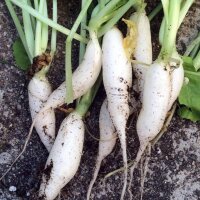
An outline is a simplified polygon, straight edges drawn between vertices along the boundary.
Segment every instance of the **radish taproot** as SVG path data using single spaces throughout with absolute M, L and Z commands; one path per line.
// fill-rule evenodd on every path
M 92 88 L 81 98 L 78 104 L 73 112 L 69 114 L 69 116 L 64 119 L 61 125 L 57 136 L 51 151 L 47 160 L 43 175 L 42 182 L 40 188 L 39 196 L 44 200 L 52 200 L 56 198 L 60 191 L 74 176 L 78 169 L 80 162 L 82 154 L 84 139 L 84 127 L 83 118 L 86 114 L 89 108 L 92 103 L 101 83 L 101 78 L 98 78 L 96 82 Z
M 142 99 L 142 95 L 143 91 L 145 76 L 146 72 L 148 69 L 150 64 L 152 64 L 152 45 L 151 38 L 150 25 L 148 17 L 146 15 L 145 11 L 141 12 L 142 11 L 137 11 L 139 12 L 136 12 L 132 15 L 131 16 L 129 20 L 133 21 L 136 25 L 137 33 L 135 50 L 134 51 L 134 55 L 133 55 L 136 61 L 137 62 L 133 64 L 133 70 L 138 82 L 138 90 L 140 94 L 140 99 Z
M 101 49 L 97 37 L 103 32 L 113 26 L 134 3 L 131 1 L 119 3 L 120 0 L 115 1 L 111 1 L 103 6 L 96 15 L 91 18 L 88 29 L 90 34 L 91 39 L 89 41 L 81 36 L 75 33 L 81 21 L 84 17 L 84 15 L 87 11 L 88 5 L 93 1 L 87 1 L 72 29 L 72 32 L 49 19 L 46 15 L 46 10 L 44 9 L 45 12 L 43 16 L 29 5 L 23 4 L 15 0 L 11 0 L 13 3 L 35 17 L 44 24 L 44 30 L 47 31 L 46 25 L 50 26 L 54 29 L 53 33 L 58 30 L 65 34 L 72 36 L 70 37 L 86 43 L 88 42 L 86 52 L 82 62 L 78 68 L 74 73 L 73 78 L 71 75 L 71 67 L 67 68 L 69 73 L 66 73 L 69 79 L 65 80 L 71 83 L 66 87 L 64 82 L 59 88 L 51 94 L 49 98 L 40 111 L 35 117 L 30 128 L 29 133 L 26 139 L 23 149 L 11 165 L 4 175 L 4 176 L 9 172 L 11 168 L 18 159 L 24 152 L 31 136 L 31 134 L 35 124 L 40 116 L 41 115 L 45 115 L 45 112 L 49 113 L 49 109 L 53 109 L 65 103 L 66 94 L 66 89 L 69 88 L 70 92 L 68 92 L 70 101 L 74 99 L 79 97 L 87 92 L 92 86 L 96 80 L 101 68 Z M 116 8 L 119 8 L 119 13 L 115 16 L 116 12 Z M 13 20 L 16 21 L 17 15 L 13 16 Z M 40 2 L 41 5 L 46 2 L 45 0 Z M 37 31 L 37 36 L 40 36 L 40 31 Z M 54 0 L 52 5 L 55 5 L 56 0 Z M 19 32 L 19 33 L 23 32 L 22 27 Z M 52 41 L 56 42 L 55 37 Z M 87 77 L 85 77 L 85 73 L 87 73 Z M 55 11 L 53 15 L 55 17 Z M 110 17 L 107 17 L 109 13 Z M 101 32 L 99 35 L 99 29 Z M 24 41 L 23 38 L 22 36 L 22 41 Z M 43 45 L 47 43 L 44 42 Z M 19 21 L 16 22 L 19 24 Z M 117 5 L 118 3 L 121 5 Z M 66 43 L 68 43 L 68 39 Z
M 46 77 L 47 71 L 48 73 L 53 58 L 56 50 L 56 44 L 57 34 L 54 29 L 51 36 L 51 54 L 44 53 L 47 51 L 48 39 L 48 27 L 46 24 L 42 24 L 38 19 L 36 22 L 35 33 L 34 57 L 33 65 L 39 68 L 42 66 L 42 69 L 34 75 L 28 86 L 29 104 L 31 115 L 33 122 L 35 119 L 35 128 L 42 142 L 48 151 L 50 152 L 52 146 L 55 139 L 55 114 L 53 110 L 49 108 L 48 112 L 44 113 L 37 119 L 37 115 L 43 107 L 50 95 L 51 95 L 52 91 L 50 84 Z M 48 17 L 47 4 L 46 0 L 40 1 L 38 7 L 38 11 L 46 17 Z M 57 0 L 54 0 L 53 5 L 53 18 L 54 22 L 57 22 Z M 27 12 L 24 9 L 23 12 Z
M 129 97 L 129 92 L 132 85 L 132 69 L 131 64 L 127 57 L 123 44 L 123 37 L 120 31 L 115 27 L 114 27 L 106 33 L 103 38 L 102 50 L 103 52 L 102 58 L 103 70 L 103 81 L 107 96 L 108 102 L 108 109 L 111 118 L 120 140 L 122 151 L 124 165 L 125 169 L 124 174 L 124 184 L 121 196 L 121 200 L 124 198 L 127 182 L 127 163 L 126 130 L 126 126 L 130 111 L 128 103 Z
M 51 51 L 51 55 L 45 53 L 47 48 L 48 36 L 48 27 L 46 24 L 42 24 L 39 20 L 33 21 L 36 23 L 32 23 L 33 17 L 24 9 L 22 9 L 22 14 L 23 28 L 20 22 L 10 1 L 6 1 L 6 4 L 12 17 L 19 34 L 21 40 L 24 46 L 30 61 L 33 66 L 34 71 L 41 70 L 35 74 L 31 80 L 28 86 L 29 104 L 32 120 L 36 117 L 51 93 L 51 86 L 46 77 L 46 73 L 47 73 L 56 50 L 56 39 L 57 35 L 55 30 L 53 34 L 52 32 Z M 53 111 L 49 110 L 47 114 L 43 115 L 39 120 L 36 120 L 35 125 L 36 130 L 39 135 L 42 142 L 49 152 L 55 137 L 55 116 Z M 47 18 L 47 4 L 46 0 L 38 2 L 38 12 L 42 14 Z M 58 17 L 54 14 L 57 13 L 57 0 L 53 0 L 53 21 L 56 22 Z M 22 5 L 27 5 L 32 6 L 28 0 L 24 0 Z
M 90 32 L 91 38 L 87 45 L 86 50 L 83 61 L 75 71 L 73 74 L 72 80 L 73 90 L 73 98 L 76 99 L 80 97 L 86 93 L 94 84 L 100 72 L 101 68 L 101 54 L 102 54 L 100 46 L 97 38 L 95 33 L 94 32 Z M 62 105 L 65 103 L 66 89 L 66 85 L 64 81 L 57 89 L 53 91 L 46 102 L 43 107 L 37 115 L 36 115 L 29 132 L 29 136 L 31 134 L 33 127 L 35 123 L 42 115 L 46 115 L 49 111 L 49 110 L 57 108 L 57 107 Z
M 89 200 L 92 189 L 93 186 L 97 178 L 100 168 L 102 162 L 112 151 L 115 146 L 117 137 L 117 133 L 110 116 L 108 109 L 108 104 L 107 99 L 105 99 L 101 107 L 99 118 L 99 123 L 100 137 L 99 144 L 98 153 L 92 179 L 89 185 L 87 193 L 87 200 Z M 129 108 L 130 106 L 130 115 L 137 112 L 137 108 L 138 109 L 140 105 L 135 99 L 133 91 L 132 91 L 130 95 Z
M 28 88 L 29 102 L 29 106 L 31 114 L 32 119 L 36 118 L 37 113 L 39 113 L 42 108 L 44 104 L 47 100 L 52 91 L 51 88 L 50 84 L 47 79 L 45 75 L 41 74 L 41 71 L 34 75 L 34 76 L 29 83 Z M 50 151 L 52 146 L 55 138 L 55 115 L 53 110 L 49 108 L 48 112 L 47 112 L 42 115 L 38 119 L 35 124 L 35 128 L 42 142 L 45 146 L 50 153 Z
M 95 166 L 95 170 L 93 174 L 93 177 L 88 188 L 87 195 L 87 200 L 91 199 L 90 198 L 91 191 L 94 184 L 98 175 L 99 170 L 103 159 L 109 155 L 112 151 L 116 143 L 117 135 L 116 130 L 113 124 L 109 114 L 108 109 L 107 100 L 104 100 L 104 101 L 101 107 L 99 119 L 100 137 L 98 153 Z
M 131 168 L 131 175 L 129 187 L 129 192 L 132 200 L 132 194 L 130 188 L 133 176 L 133 172 L 138 163 L 142 157 L 145 150 L 146 150 L 147 146 L 151 145 L 151 141 L 158 135 L 162 128 L 168 112 L 171 108 L 172 105 L 178 96 L 183 83 L 183 72 L 182 63 L 180 60 L 179 56 L 176 52 L 176 36 L 180 21 L 179 21 L 181 5 L 181 1 L 177 1 L 169 0 L 169 5 L 166 7 L 165 1 L 161 1 L 167 9 L 167 15 L 165 11 L 165 16 L 164 38 L 159 56 L 158 57 L 149 68 L 145 77 L 144 86 L 143 96 L 142 101 L 142 108 L 139 115 L 137 122 L 136 128 L 140 143 L 140 147 L 137 154 L 136 158 Z M 176 61 L 176 65 L 177 69 L 174 69 L 174 62 L 170 59 L 174 57 Z
M 73 177 L 77 171 L 79 166 L 82 153 L 84 138 L 84 124 L 81 117 L 78 113 L 74 112 L 64 119 L 61 125 L 57 136 L 46 163 L 39 192 L 39 196 L 44 200 L 52 200 L 56 198 L 60 191 Z
M 86 93 L 94 84 L 100 72 L 101 68 L 101 54 L 102 54 L 100 46 L 97 38 L 95 33 L 94 32 L 90 32 L 90 36 L 91 38 L 87 45 L 85 54 L 82 62 L 74 72 L 73 75 L 72 79 L 73 91 L 73 98 L 76 99 L 80 97 Z M 57 107 L 62 105 L 65 103 L 65 99 L 66 89 L 65 82 L 63 82 L 57 89 L 52 92 L 40 113 L 44 112 L 44 111 L 52 108 L 53 109 L 57 108 Z

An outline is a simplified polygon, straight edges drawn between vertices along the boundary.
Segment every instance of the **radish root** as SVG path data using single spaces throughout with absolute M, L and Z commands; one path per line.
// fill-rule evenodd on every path
M 97 178 L 101 165 L 101 163 L 103 159 L 99 159 L 96 161 L 95 170 L 93 174 L 93 177 L 89 185 L 87 193 L 87 200 L 91 199 L 90 198 L 90 195 L 94 184 Z
M 142 200 L 143 199 L 144 189 L 145 179 L 148 172 L 148 164 L 150 160 L 151 152 L 151 145 L 148 145 L 146 155 L 144 162 L 144 165 L 142 161 L 142 166 L 144 169 L 141 168 L 142 173 L 141 174 L 141 197 L 140 199 Z
M 36 116 L 35 119 L 34 119 L 30 128 L 29 134 L 28 134 L 26 139 L 22 150 L 12 163 L 8 169 L 6 171 L 0 178 L 0 181 L 9 173 L 13 166 L 18 160 L 25 151 L 31 136 L 32 132 L 33 129 L 36 122 L 36 118 L 37 120 Z

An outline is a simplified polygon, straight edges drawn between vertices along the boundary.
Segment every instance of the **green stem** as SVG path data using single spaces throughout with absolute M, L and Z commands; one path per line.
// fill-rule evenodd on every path
M 95 17 L 97 14 L 101 9 L 100 8 L 100 4 L 97 4 L 95 8 L 93 10 L 91 16 L 91 18 Z M 102 0 L 106 2 L 105 3 L 102 9 L 104 8 L 106 4 L 108 4 L 110 0 Z
M 51 54 L 53 58 L 53 54 L 54 55 L 56 50 L 57 36 L 57 31 L 54 29 L 52 29 L 51 42 Z M 56 24 L 57 22 L 57 0 L 53 0 L 53 20 Z
M 117 14 L 111 19 L 103 26 L 102 27 L 98 32 L 98 37 L 100 37 L 104 35 L 107 31 L 111 29 L 128 10 L 138 2 L 135 0 L 129 0 L 126 4 L 117 10 Z
M 199 76 L 200 79 L 200 73 L 190 71 L 186 70 L 184 70 L 184 73 L 187 74 L 197 76 Z
M 178 28 L 179 28 L 183 20 L 192 4 L 193 4 L 194 0 L 186 0 L 181 8 L 179 16 L 179 21 Z M 161 45 L 163 42 L 164 34 L 166 26 L 165 25 L 166 21 L 165 23 L 163 19 L 160 29 L 159 34 L 159 41 Z
M 42 34 L 41 30 L 42 32 L 42 24 L 40 20 L 37 20 L 36 26 L 35 37 L 35 55 L 34 55 L 35 57 L 41 55 L 42 53 L 41 46 Z M 40 0 L 39 9 L 39 13 L 41 14 L 43 13 L 44 1 L 45 0 Z
M 27 44 L 25 35 L 23 31 L 23 29 L 21 25 L 17 15 L 16 14 L 14 9 L 10 1 L 11 0 L 5 0 L 5 2 L 7 6 L 11 16 L 18 32 L 20 38 L 26 51 L 30 61 L 32 63 L 33 58 L 31 54 Z
M 99 0 L 99 9 L 101 10 L 105 7 L 106 1 L 107 0 Z
M 87 24 L 87 13 L 86 13 L 81 22 L 80 33 L 81 36 L 86 37 L 86 30 L 85 28 Z M 84 43 L 80 43 L 79 52 L 79 64 L 81 63 L 84 57 L 86 46 Z M 83 9 L 84 6 L 86 2 L 86 0 L 82 0 L 82 3 L 81 8 Z M 76 106 L 78 105 L 81 98 L 77 98 L 79 99 L 76 99 Z
M 72 41 L 73 37 L 86 13 L 92 1 L 93 0 L 87 0 L 87 1 L 82 9 L 73 26 L 68 37 L 67 36 L 66 47 L 66 60 L 65 64 L 66 78 L 66 102 L 67 104 L 72 103 L 74 98 L 73 97 L 72 77 L 72 67 L 71 56 L 71 52 L 68 51 L 71 51 Z M 67 55 L 68 54 L 70 55 Z
M 101 10 L 91 19 L 89 23 L 89 27 L 93 29 L 93 30 L 98 29 L 101 25 L 101 21 L 100 21 L 102 17 L 110 13 L 113 9 L 119 2 L 121 0 L 112 0 Z
M 152 20 L 162 9 L 162 3 L 160 3 L 155 7 L 157 8 L 153 9 L 153 11 L 148 15 L 149 21 L 153 21 Z
M 189 46 L 188 46 L 184 55 L 186 56 L 190 56 L 189 55 L 196 45 L 200 44 L 200 33 L 199 33 L 195 40 L 193 40 Z
M 112 11 L 111 11 L 100 19 L 98 20 L 99 22 L 99 26 L 103 24 L 113 18 L 114 15 L 115 17 L 117 12 L 118 14 L 118 9 L 124 5 L 124 1 L 122 1 L 118 3 Z
M 83 18 L 82 18 L 80 31 L 80 35 L 84 37 L 86 37 L 86 29 L 85 29 L 87 22 L 87 12 Z M 85 53 L 85 49 L 86 45 L 84 43 L 80 43 L 79 54 L 79 65 L 82 61 Z M 82 0 L 82 3 L 81 8 L 83 9 L 84 6 L 86 2 L 86 0 Z
M 164 13 L 165 18 L 166 20 L 167 25 L 168 23 L 169 8 L 170 0 L 161 0 Z M 178 0 L 174 0 L 176 1 Z
M 34 33 L 35 33 L 36 23 L 36 22 L 35 18 L 31 15 L 30 15 L 32 27 Z M 32 7 L 33 7 L 31 2 L 32 1 L 28 0 L 28 5 Z
M 70 31 L 70 30 L 56 23 L 52 20 L 45 17 L 37 11 L 31 7 L 27 5 L 25 5 L 20 2 L 16 0 L 9 0 L 11 1 L 16 5 L 21 8 L 26 10 L 29 13 L 42 22 L 53 28 L 62 33 L 66 35 L 69 35 Z M 88 42 L 88 39 L 84 38 L 78 34 L 75 33 L 74 35 L 74 39 L 75 39 L 81 42 L 86 43 Z
M 32 57 L 34 57 L 34 47 L 35 49 L 34 45 L 35 47 L 34 40 L 34 35 L 32 27 L 31 19 L 29 13 L 24 10 L 23 9 L 22 14 L 23 18 L 24 30 L 27 44 Z M 27 0 L 23 0 L 23 1 L 24 4 L 28 4 L 28 1 Z
M 162 46 L 163 43 L 165 30 L 166 28 L 166 24 L 165 17 L 164 17 L 161 23 L 160 29 L 159 32 L 159 42 Z
M 183 3 L 185 4 L 181 7 L 181 9 L 179 17 L 179 24 L 178 26 L 179 28 L 186 15 L 189 9 L 194 2 L 194 0 L 187 0 Z
M 193 60 L 193 63 L 196 70 L 198 70 L 200 67 L 200 49 L 198 53 L 196 56 Z
M 79 103 L 76 108 L 76 113 L 77 111 L 80 115 L 80 116 L 84 117 L 92 103 L 96 95 L 96 93 L 97 93 L 102 81 L 102 75 L 100 74 L 96 82 L 92 88 L 82 97 Z
M 68 36 L 67 41 L 71 41 L 73 39 L 74 35 L 78 28 L 78 26 L 79 26 L 87 11 L 92 1 L 93 0 L 88 0 L 85 5 L 82 9 L 73 26 L 71 30 L 69 35 Z
M 104 16 L 108 14 L 120 1 L 121 0 L 112 0 L 105 6 L 104 7 L 101 11 L 100 9 L 99 13 L 94 17 L 97 19 L 99 19 Z
M 72 71 L 71 54 L 72 42 L 70 41 L 66 41 L 66 46 L 65 50 L 66 54 L 65 59 L 65 78 L 66 82 L 65 80 L 66 86 L 66 102 L 67 104 L 72 103 L 74 99 L 73 97 L 73 93 L 72 76 Z
M 193 60 L 195 58 L 200 48 L 200 44 L 197 44 L 194 48 L 190 54 L 190 56 Z
M 168 61 L 171 56 L 173 52 L 173 50 L 175 46 L 177 32 L 178 28 L 179 20 L 180 7 L 181 1 L 179 0 L 173 1 L 175 0 L 170 0 L 169 2 L 168 19 L 168 21 L 166 16 L 165 15 L 166 25 L 164 36 L 165 40 L 164 39 L 163 44 L 159 57 L 161 57 L 161 59 L 163 59 L 168 62 Z
M 91 98 L 92 94 L 92 90 L 90 89 L 81 99 L 75 110 L 76 110 L 76 112 L 80 114 L 80 116 L 84 117 L 84 116 L 87 112 L 92 102 Z
M 42 23 L 41 36 L 41 50 L 42 52 L 46 52 L 47 47 L 48 43 L 48 25 L 47 25 L 44 23 Z M 47 4 L 46 0 L 44 0 L 43 11 L 43 15 L 48 18 Z
M 36 10 L 39 10 L 39 4 L 38 0 L 34 0 L 34 6 Z

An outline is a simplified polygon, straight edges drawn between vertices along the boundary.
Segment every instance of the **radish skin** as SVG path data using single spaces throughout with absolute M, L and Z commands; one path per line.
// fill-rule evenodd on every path
M 109 155 L 112 151 L 116 143 L 117 135 L 116 131 L 109 114 L 108 109 L 107 100 L 104 100 L 104 101 L 101 107 L 99 119 L 100 137 L 98 154 L 95 166 L 95 170 L 93 174 L 93 177 L 88 188 L 87 195 L 87 200 L 89 200 L 92 188 L 95 182 L 99 172 L 102 160 Z
M 158 134 L 162 127 L 168 110 L 168 107 L 170 96 L 171 87 L 170 82 L 170 76 L 169 71 L 165 68 L 165 64 L 161 62 L 154 62 L 151 66 L 146 75 L 146 79 L 145 80 L 143 97 L 142 102 L 142 108 L 138 118 L 136 127 L 141 146 L 139 151 L 143 150 L 152 139 Z
M 29 83 L 28 87 L 29 105 L 30 110 L 32 119 L 33 120 L 40 111 L 47 100 L 52 91 L 51 88 L 50 84 L 47 79 L 45 75 L 38 75 L 41 73 L 39 73 L 34 75 L 34 76 Z M 49 109 L 48 111 L 44 113 L 36 120 L 35 124 L 35 128 L 42 142 L 50 153 L 53 143 L 55 139 L 55 114 L 53 110 Z
M 101 48 L 99 44 L 97 36 L 95 32 L 90 31 L 90 38 L 91 38 L 87 45 L 85 54 L 82 62 L 73 74 L 72 78 L 72 82 L 74 99 L 76 99 L 80 97 L 86 93 L 94 84 L 100 72 L 101 68 L 102 53 Z M 56 90 L 52 92 L 47 101 L 44 105 L 42 109 L 40 111 L 35 117 L 35 118 L 32 123 L 27 139 L 28 140 L 32 132 L 33 127 L 35 123 L 41 115 L 45 115 L 49 112 L 51 112 L 49 110 L 57 108 L 57 107 L 62 105 L 65 103 L 66 89 L 66 85 L 64 81 Z
M 129 187 L 129 191 L 132 200 L 132 195 L 130 191 L 130 186 L 132 182 L 133 174 L 134 169 L 140 160 L 146 148 L 149 144 L 152 139 L 154 139 L 161 129 L 165 120 L 168 110 L 168 106 L 170 98 L 171 86 L 169 70 L 165 68 L 166 64 L 161 61 L 155 61 L 150 67 L 146 75 L 144 86 L 143 96 L 142 103 L 142 108 L 138 117 L 136 128 L 140 143 L 140 147 L 135 160 L 134 164 L 131 168 L 130 175 L 131 175 Z
M 86 51 L 82 62 L 79 66 L 74 72 L 72 77 L 72 81 L 74 100 L 80 97 L 86 93 L 94 84 L 100 72 L 101 68 L 101 56 L 102 54 L 100 46 L 95 32 L 91 32 L 90 35 L 91 38 L 87 45 Z M 63 82 L 50 96 L 47 101 L 47 102 L 41 112 L 50 108 L 55 108 L 64 104 L 65 102 L 66 89 L 65 82 Z
M 127 58 L 123 45 L 123 37 L 120 31 L 115 27 L 114 27 L 104 35 L 102 48 L 103 54 L 102 58 L 103 68 L 103 78 L 104 86 L 106 91 L 108 102 L 108 109 L 113 123 L 117 131 L 120 141 L 122 150 L 124 166 L 125 167 L 124 176 L 124 184 L 121 196 L 121 200 L 124 198 L 127 182 L 127 163 L 126 140 L 126 126 L 129 115 L 129 107 L 128 103 L 129 97 L 129 90 L 132 85 L 132 69 L 131 64 Z
M 170 99 L 168 107 L 168 111 L 170 110 L 173 104 L 178 97 L 182 87 L 184 80 L 184 70 L 182 65 L 182 61 L 180 57 L 176 51 L 175 53 L 173 53 L 172 57 L 176 59 L 180 62 L 178 67 L 177 68 L 177 63 L 173 62 L 170 62 L 170 66 L 173 67 L 175 67 L 175 69 L 172 69 L 171 74 L 171 92 Z
M 39 196 L 44 200 L 52 200 L 56 198 L 60 191 L 74 176 L 78 169 L 80 162 L 83 148 L 84 136 L 84 124 L 81 116 L 76 112 L 72 112 L 68 117 L 64 119 L 61 125 L 57 136 L 51 151 L 48 158 L 42 179 L 42 181 L 39 192 Z
M 92 188 L 95 182 L 99 172 L 102 161 L 111 153 L 116 143 L 117 135 L 116 130 L 112 122 L 108 109 L 108 104 L 107 99 L 105 99 L 101 107 L 99 119 L 100 137 L 98 154 L 95 166 L 95 170 L 93 174 L 93 177 L 88 188 L 87 195 L 87 200 L 89 200 Z M 134 94 L 131 94 L 129 105 L 130 109 L 130 115 L 136 112 L 137 109 L 139 105 L 136 101 L 134 97 Z
M 137 31 L 136 45 L 134 54 L 135 60 L 145 64 L 133 64 L 133 68 L 135 75 L 138 80 L 138 89 L 141 94 L 141 100 L 143 91 L 145 76 L 147 70 L 150 67 L 146 66 L 152 64 L 152 47 L 151 36 L 150 25 L 148 17 L 147 17 L 145 12 L 137 12 L 132 15 L 131 14 L 130 20 L 136 23 Z

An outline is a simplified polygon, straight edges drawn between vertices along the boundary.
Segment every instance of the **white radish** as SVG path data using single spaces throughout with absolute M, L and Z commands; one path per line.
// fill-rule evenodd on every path
M 151 36 L 150 25 L 148 17 L 147 17 L 145 12 L 135 12 L 132 16 L 131 14 L 130 20 L 134 22 L 136 24 L 137 32 L 136 44 L 134 54 L 135 59 L 137 63 L 133 64 L 133 69 L 138 82 L 138 89 L 141 94 L 140 98 L 142 99 L 142 95 L 144 84 L 145 76 L 146 72 L 148 69 L 149 68 L 148 65 L 152 64 L 152 47 Z
M 72 78 L 72 82 L 74 99 L 76 99 L 80 97 L 86 93 L 94 84 L 98 77 L 101 69 L 101 61 L 102 53 L 98 40 L 97 36 L 95 32 L 90 31 L 90 38 L 91 38 L 87 45 L 85 54 L 82 62 L 73 74 Z M 34 126 L 36 122 L 36 121 L 40 121 L 41 115 L 46 116 L 50 111 L 48 110 L 53 109 L 54 109 L 64 104 L 65 103 L 65 99 L 66 91 L 65 82 L 64 82 L 53 92 L 51 94 L 41 110 L 40 111 L 35 117 L 30 128 L 30 130 L 25 142 L 23 149 L 17 157 L 13 162 L 9 168 L 5 173 L 3 177 L 9 172 L 11 168 L 19 158 L 24 152 L 31 135 Z
M 100 72 L 101 68 L 101 61 L 102 53 L 98 40 L 97 36 L 95 32 L 90 31 L 90 38 L 91 38 L 87 45 L 85 54 L 82 62 L 79 66 L 74 72 L 72 78 L 72 82 L 74 99 L 76 99 L 80 97 L 86 93 L 94 84 Z M 37 120 L 40 121 L 41 116 L 45 116 L 49 113 L 51 109 L 54 109 L 64 104 L 65 103 L 66 89 L 66 85 L 64 81 L 56 90 L 52 92 L 47 101 L 44 105 L 40 112 L 36 115 L 29 132 L 27 139 L 28 142 L 28 140 L 32 131 L 34 125 Z M 25 145 L 26 146 L 27 142 Z
M 101 68 L 101 57 L 102 53 L 101 50 L 96 33 L 94 32 L 90 32 L 90 38 L 91 38 L 87 45 L 86 51 L 82 62 L 79 66 L 74 72 L 72 78 L 72 82 L 74 99 L 76 99 L 80 97 L 86 93 L 94 84 L 100 72 Z M 55 108 L 64 104 L 65 102 L 66 89 L 65 82 L 63 82 L 50 96 L 47 102 L 41 112 L 50 108 Z
M 84 124 L 81 116 L 76 112 L 72 112 L 74 113 L 70 113 L 68 117 L 64 119 L 61 125 L 57 136 L 49 156 L 45 167 L 39 192 L 39 196 L 44 200 L 52 200 L 56 198 L 60 191 L 74 176 L 78 169 L 80 162 L 82 153 L 84 138 Z
M 93 174 L 93 177 L 88 188 L 87 195 L 87 200 L 89 200 L 92 188 L 95 182 L 99 172 L 102 161 L 111 153 L 116 143 L 117 135 L 116 130 L 112 122 L 108 109 L 108 104 L 107 99 L 105 99 L 101 107 L 99 119 L 100 139 L 99 144 L 99 148 L 96 162 L 95 166 L 95 170 Z M 136 101 L 134 97 L 134 94 L 132 94 L 130 98 L 129 106 L 130 108 L 130 115 L 133 113 L 135 113 L 138 107 L 138 103 Z
M 117 131 L 120 141 L 122 150 L 124 166 L 125 167 L 124 176 L 124 184 L 121 196 L 121 200 L 124 198 L 127 182 L 127 167 L 126 134 L 126 126 L 129 115 L 129 107 L 128 103 L 129 97 L 129 90 L 132 85 L 132 69 L 131 64 L 128 59 L 125 52 L 123 45 L 123 37 L 120 31 L 115 27 L 114 27 L 105 34 L 103 40 L 102 48 L 103 54 L 102 58 L 103 68 L 103 78 L 104 86 L 106 91 L 108 102 L 108 109 L 113 123 Z
M 31 116 L 33 120 L 40 111 L 47 100 L 52 91 L 51 88 L 50 84 L 47 79 L 45 75 L 39 72 L 39 73 L 35 74 L 34 76 L 29 83 L 28 88 L 29 102 L 29 106 L 31 114 Z M 36 120 L 35 124 L 35 128 L 42 142 L 50 153 L 53 143 L 55 139 L 55 114 L 53 110 L 49 109 L 46 113 L 41 115 L 39 120 Z
M 170 81 L 170 77 L 169 70 L 165 68 L 165 63 L 159 62 L 154 62 L 151 66 L 146 75 L 142 104 L 142 108 L 137 121 L 137 131 L 141 146 L 139 151 L 143 151 L 146 147 L 149 142 L 158 134 L 162 127 L 167 113 L 168 111 L 168 105 L 170 97 L 171 86 Z
M 107 106 L 107 100 L 104 100 L 104 101 L 101 107 L 99 119 L 100 137 L 98 154 L 95 166 L 95 170 L 93 176 L 93 177 L 88 188 L 87 195 L 87 200 L 89 200 L 92 188 L 95 182 L 99 172 L 102 160 L 109 155 L 112 151 L 116 143 L 117 135 L 116 131 L 109 114 Z
M 133 165 L 131 168 L 131 176 L 130 183 L 131 184 L 133 176 L 133 170 L 140 160 L 146 148 L 150 145 L 150 141 L 152 141 L 162 129 L 167 113 L 171 107 L 173 103 L 178 96 L 183 82 L 183 70 L 180 61 L 180 68 L 172 70 L 174 64 L 171 60 L 172 57 L 180 57 L 176 53 L 176 42 L 177 30 L 185 15 L 190 6 L 186 9 L 185 8 L 184 15 L 181 11 L 181 1 L 173 1 L 171 0 L 168 2 L 169 6 L 163 6 L 167 9 L 165 13 L 165 22 L 163 28 L 164 41 L 162 38 L 162 47 L 159 55 L 157 59 L 150 67 L 145 77 L 141 111 L 139 115 L 136 127 L 140 142 L 140 147 Z M 132 200 L 132 195 L 130 189 L 130 185 L 129 186 L 129 192 L 131 195 Z
M 177 60 L 175 61 L 177 62 L 170 62 L 171 72 L 171 92 L 170 99 L 168 107 L 168 111 L 170 110 L 173 104 L 178 97 L 182 87 L 184 80 L 184 70 L 182 65 L 182 61 L 180 57 L 177 52 L 175 52 L 172 54 L 172 58 Z
M 166 64 L 161 61 L 155 61 L 150 67 L 146 75 L 144 86 L 143 96 L 142 103 L 142 108 L 138 117 L 136 128 L 140 143 L 140 147 L 135 160 L 134 164 L 131 168 L 131 174 L 130 183 L 131 184 L 133 176 L 133 171 L 136 166 L 140 160 L 145 150 L 149 144 L 151 140 L 155 138 L 160 131 L 164 123 L 168 110 L 168 106 L 170 97 L 171 89 L 171 83 L 169 69 L 166 69 Z M 130 185 L 129 186 L 129 193 L 130 191 Z

